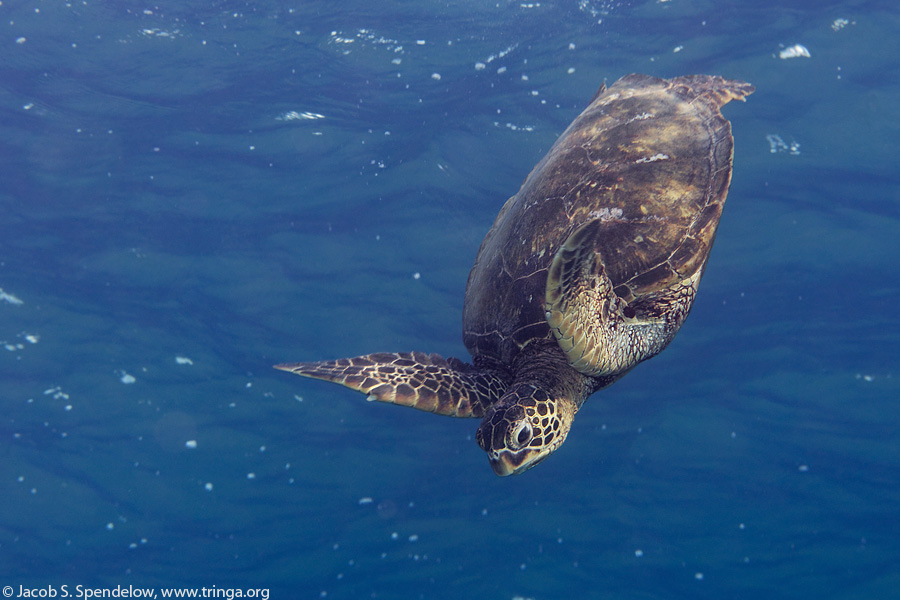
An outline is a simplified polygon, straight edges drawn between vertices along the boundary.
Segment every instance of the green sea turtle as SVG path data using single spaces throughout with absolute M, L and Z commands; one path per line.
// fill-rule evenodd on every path
M 687 76 L 666 80 L 634 73 L 598 90 L 587 109 L 570 125 L 525 180 L 519 192 L 505 203 L 483 242 L 468 279 L 463 316 L 464 343 L 473 356 L 473 363 L 426 353 L 381 353 L 331 361 L 282 364 L 275 367 L 295 374 L 335 382 L 367 394 L 368 398 L 450 416 L 483 418 L 475 437 L 498 476 L 520 473 L 536 465 L 563 444 L 578 409 L 591 394 L 612 384 L 639 363 L 662 351 L 674 337 L 691 308 L 714 238 L 731 178 L 733 147 L 732 128 L 719 109 L 731 100 L 742 100 L 755 89 L 747 83 L 709 76 Z

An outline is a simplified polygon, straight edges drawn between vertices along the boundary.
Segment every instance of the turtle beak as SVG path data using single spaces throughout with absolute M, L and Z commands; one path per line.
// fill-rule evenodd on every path
M 506 455 L 502 455 L 496 459 L 490 459 L 490 465 L 496 475 L 501 477 L 511 475 L 515 473 L 515 466 L 508 461 Z
M 536 457 L 534 451 L 523 450 L 518 452 L 503 451 L 499 452 L 496 458 L 492 457 L 489 458 L 490 465 L 497 476 L 502 476 L 517 475 L 525 472 L 543 461 L 550 454 L 548 452 Z

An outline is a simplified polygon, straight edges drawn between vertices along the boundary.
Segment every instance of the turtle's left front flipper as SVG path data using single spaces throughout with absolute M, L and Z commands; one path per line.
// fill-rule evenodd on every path
M 412 353 L 379 353 L 339 360 L 275 365 L 275 368 L 299 375 L 337 383 L 366 394 L 368 399 L 408 406 L 437 414 L 459 417 L 482 417 L 488 407 L 500 398 L 508 386 L 508 380 L 499 373 L 479 369 L 454 358 L 445 359 L 438 354 Z

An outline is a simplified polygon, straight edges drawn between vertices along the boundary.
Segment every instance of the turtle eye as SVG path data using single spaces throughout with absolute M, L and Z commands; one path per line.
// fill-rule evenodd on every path
M 513 430 L 510 437 L 510 445 L 515 451 L 527 445 L 532 439 L 532 425 L 527 421 L 520 421 Z

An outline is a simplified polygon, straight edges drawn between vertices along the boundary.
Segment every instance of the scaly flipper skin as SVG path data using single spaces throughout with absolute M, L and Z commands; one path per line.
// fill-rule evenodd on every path
M 595 238 L 603 233 L 606 219 L 594 219 L 574 232 L 556 254 L 549 270 L 545 297 L 547 322 L 572 367 L 586 375 L 594 377 L 621 373 L 662 351 L 674 337 L 690 310 L 703 268 L 687 279 L 676 279 L 667 286 L 628 300 L 615 294 L 613 283 L 607 275 L 602 256 L 595 251 Z
M 508 386 L 508 381 L 502 374 L 478 369 L 455 358 L 445 359 L 438 354 L 412 353 L 378 353 L 340 360 L 275 365 L 275 368 L 303 376 L 333 382 L 367 394 L 368 399 L 412 407 L 420 410 L 453 417 L 482 417 L 488 408 L 502 396 Z

